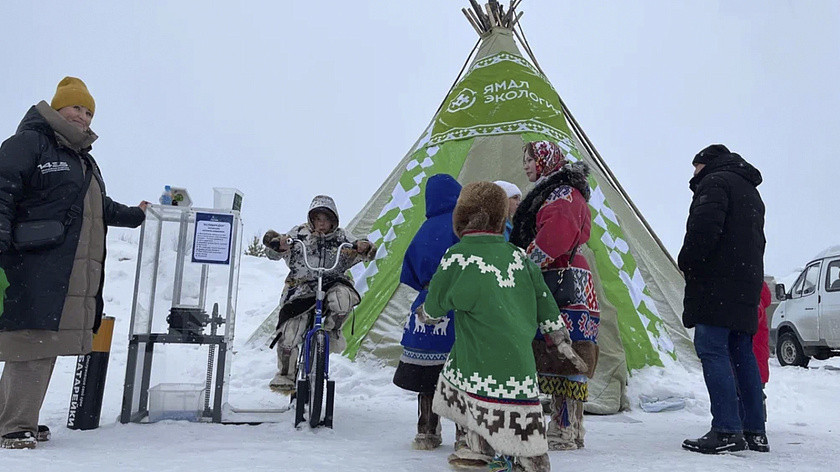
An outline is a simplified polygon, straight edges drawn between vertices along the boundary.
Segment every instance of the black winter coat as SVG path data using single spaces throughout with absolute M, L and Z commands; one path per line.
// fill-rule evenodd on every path
M 58 331 L 83 220 L 78 217 L 66 231 L 64 242 L 59 246 L 42 250 L 19 252 L 11 245 L 11 228 L 18 222 L 53 219 L 63 221 L 69 209 L 79 196 L 84 180 L 81 159 L 87 159 L 101 188 L 105 226 L 138 227 L 144 220 L 144 212 L 136 207 L 129 207 L 113 201 L 106 195 L 104 182 L 98 167 L 87 149 L 78 152 L 59 144 L 53 130 L 36 108 L 32 107 L 22 120 L 15 134 L 0 145 L 0 265 L 10 284 L 6 290 L 4 309 L 0 317 L 0 332 L 27 329 Z M 98 329 L 102 311 L 102 286 L 97 295 L 97 314 L 94 332 Z
M 764 274 L 763 260 L 765 247 L 764 224 L 765 207 L 756 187 L 763 181 L 760 172 L 736 153 L 717 157 L 703 168 L 689 183 L 694 195 L 690 208 L 684 243 L 678 257 L 678 264 L 686 279 L 683 320 L 684 325 L 690 328 L 700 323 L 753 334 L 757 331 L 757 312 Z

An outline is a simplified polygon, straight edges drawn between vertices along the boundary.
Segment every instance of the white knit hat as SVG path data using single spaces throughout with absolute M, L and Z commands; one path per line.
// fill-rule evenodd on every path
M 498 180 L 493 183 L 497 185 L 502 188 L 505 192 L 508 198 L 511 198 L 515 196 L 522 196 L 522 192 L 515 184 L 505 181 Z

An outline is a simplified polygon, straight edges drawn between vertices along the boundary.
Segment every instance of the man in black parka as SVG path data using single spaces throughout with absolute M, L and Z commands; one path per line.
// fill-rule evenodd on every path
M 689 184 L 694 195 L 690 208 L 685 239 L 677 261 L 686 278 L 683 319 L 684 326 L 695 329 L 694 344 L 701 362 L 711 403 L 712 422 L 711 431 L 701 438 L 684 441 L 683 448 L 700 453 L 715 453 L 748 449 L 764 452 L 769 451 L 765 431 L 761 382 L 757 364 L 752 351 L 752 336 L 757 332 L 757 311 L 763 279 L 764 235 L 764 204 L 756 187 L 763 181 L 760 172 L 737 154 L 730 152 L 724 145 L 716 144 L 703 149 L 694 159 L 695 173 Z

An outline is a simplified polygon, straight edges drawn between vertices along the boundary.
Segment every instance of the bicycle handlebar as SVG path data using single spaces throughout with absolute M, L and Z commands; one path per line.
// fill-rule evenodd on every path
M 309 264 L 306 248 L 307 248 L 306 244 L 302 240 L 295 238 L 287 238 L 286 242 L 290 246 L 298 242 L 303 248 L 303 255 L 304 263 L 308 269 L 315 271 L 331 271 L 335 269 L 339 262 L 341 254 L 341 248 L 348 247 L 356 250 L 357 246 L 356 242 L 352 243 L 341 243 L 337 250 L 335 260 L 332 266 L 328 268 L 326 267 L 314 267 Z

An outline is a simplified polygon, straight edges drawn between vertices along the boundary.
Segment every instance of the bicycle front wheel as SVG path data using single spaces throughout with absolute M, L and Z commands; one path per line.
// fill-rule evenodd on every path
M 325 385 L 326 356 L 328 355 L 326 351 L 326 333 L 320 329 L 312 337 L 310 343 L 310 356 L 309 371 L 307 375 L 309 386 L 309 423 L 312 428 L 318 427 L 321 422 Z

